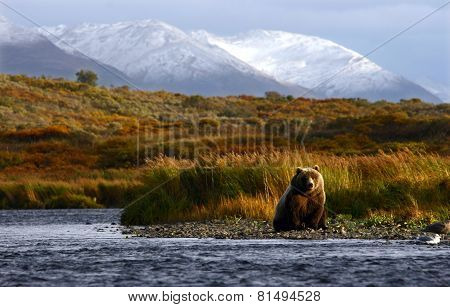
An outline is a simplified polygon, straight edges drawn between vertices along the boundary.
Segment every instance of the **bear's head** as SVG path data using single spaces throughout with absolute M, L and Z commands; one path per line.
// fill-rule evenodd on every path
M 301 193 L 309 195 L 314 193 L 318 189 L 323 188 L 323 178 L 320 173 L 320 169 L 317 165 L 313 167 L 302 168 L 298 167 L 294 176 L 291 181 L 291 186 L 296 190 Z

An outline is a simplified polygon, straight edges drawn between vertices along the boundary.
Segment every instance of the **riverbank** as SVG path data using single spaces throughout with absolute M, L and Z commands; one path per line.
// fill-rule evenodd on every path
M 123 228 L 122 233 L 131 237 L 164 238 L 205 238 L 228 239 L 287 239 L 310 240 L 339 239 L 373 239 L 396 240 L 409 240 L 414 239 L 421 234 L 423 227 L 416 224 L 401 223 L 397 224 L 381 223 L 376 225 L 368 220 L 358 221 L 334 219 L 329 222 L 328 229 L 324 230 L 314 230 L 310 229 L 298 231 L 278 232 L 274 231 L 270 221 L 259 221 L 244 219 L 227 219 L 225 220 L 215 220 L 203 221 L 181 222 L 170 224 L 160 224 L 145 226 L 134 226 Z M 450 242 L 445 241 L 447 245 Z

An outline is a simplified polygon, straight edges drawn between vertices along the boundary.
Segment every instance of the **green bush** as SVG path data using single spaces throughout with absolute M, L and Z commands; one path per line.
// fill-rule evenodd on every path
M 92 71 L 88 70 L 81 70 L 76 73 L 77 81 L 78 82 L 87 84 L 92 86 L 96 86 L 97 84 L 98 77 L 96 73 Z

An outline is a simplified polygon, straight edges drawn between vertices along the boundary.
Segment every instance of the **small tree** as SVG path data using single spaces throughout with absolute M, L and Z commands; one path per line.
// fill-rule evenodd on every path
M 88 84 L 92 86 L 96 86 L 97 84 L 98 77 L 96 73 L 92 71 L 88 70 L 81 70 L 76 73 L 77 81 L 77 82 L 84 83 Z
M 266 99 L 271 100 L 279 100 L 283 97 L 279 92 L 273 91 L 268 91 L 264 93 L 266 94 L 265 95 Z

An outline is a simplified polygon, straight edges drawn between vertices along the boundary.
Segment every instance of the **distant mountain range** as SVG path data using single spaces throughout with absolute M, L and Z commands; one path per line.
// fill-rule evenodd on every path
M 302 86 L 282 84 L 231 55 L 222 49 L 209 44 L 205 44 L 193 39 L 181 30 L 162 22 L 150 20 L 132 22 L 122 22 L 111 25 L 105 24 L 101 25 L 87 24 L 72 28 L 62 26 L 46 29 L 61 38 L 65 43 L 48 36 L 55 44 L 69 53 L 77 54 L 69 45 L 96 59 L 120 69 L 134 80 L 142 87 L 148 89 L 162 89 L 192 94 L 196 93 L 208 95 L 251 94 L 260 95 L 269 90 L 273 90 L 291 94 L 300 95 L 307 91 Z M 47 31 L 40 31 L 45 35 Z
M 44 30 L 24 28 L 13 25 L 0 16 L 0 72 L 58 76 L 73 79 L 75 72 L 82 68 L 97 71 L 101 85 L 124 85 L 128 81 L 144 89 L 156 90 L 160 89 L 191 94 L 216 95 L 229 95 L 242 94 L 263 95 L 267 90 L 298 96 L 329 97 L 354 97 L 365 98 L 373 101 L 383 99 L 394 101 L 404 98 L 418 98 L 431 102 L 442 102 L 439 98 L 421 86 L 384 69 L 355 52 L 333 42 L 316 37 L 278 31 L 257 30 L 230 37 L 220 37 L 204 31 L 188 33 L 163 22 L 152 20 L 106 24 L 84 24 L 73 27 L 64 26 L 48 27 Z M 79 51 L 94 59 L 94 61 L 82 55 Z M 49 35 L 47 30 L 59 38 Z M 330 77 L 340 72 L 334 79 Z

